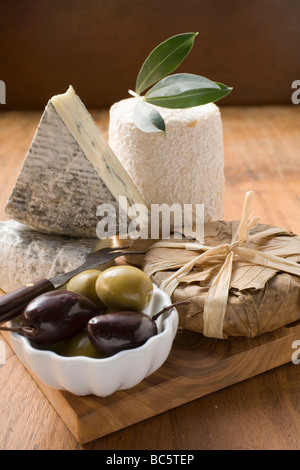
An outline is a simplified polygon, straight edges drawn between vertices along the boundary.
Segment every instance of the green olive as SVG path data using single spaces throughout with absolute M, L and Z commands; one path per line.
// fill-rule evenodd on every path
M 115 313 L 119 311 L 119 308 L 106 307 L 104 312 L 105 314 L 108 313 Z
M 91 343 L 89 339 L 85 330 L 83 330 L 70 338 L 66 341 L 63 349 L 61 350 L 60 354 L 64 356 L 70 357 L 79 356 L 84 356 L 94 358 L 102 358 L 107 357 L 102 353 L 97 351 Z
M 33 347 L 40 350 L 49 351 L 55 352 L 56 354 L 61 355 L 62 351 L 65 346 L 65 340 L 63 340 L 56 343 L 43 345 L 37 345 L 33 343 L 32 344 Z
M 103 271 L 99 276 L 96 282 L 96 291 L 98 296 L 105 306 L 115 309 L 143 311 L 147 307 L 151 299 L 153 291 L 153 285 L 150 278 L 140 269 L 132 266 L 123 265 L 125 266 L 113 266 Z
M 96 269 L 92 269 L 83 271 L 72 278 L 70 280 L 67 284 L 67 290 L 78 293 L 84 295 L 94 302 L 98 307 L 103 307 L 103 303 L 100 300 L 96 292 L 95 286 L 97 278 L 101 273 L 101 271 Z

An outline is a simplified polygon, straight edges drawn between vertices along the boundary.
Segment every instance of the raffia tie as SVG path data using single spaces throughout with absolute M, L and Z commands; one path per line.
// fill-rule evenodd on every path
M 188 250 L 201 250 L 202 253 L 186 263 L 169 277 L 161 283 L 160 288 L 166 292 L 171 296 L 176 288 L 193 268 L 206 262 L 216 260 L 219 265 L 221 257 L 224 261 L 217 275 L 213 281 L 208 291 L 204 306 L 203 319 L 203 332 L 204 336 L 217 338 L 225 338 L 226 336 L 223 330 L 224 319 L 228 300 L 232 272 L 233 260 L 236 259 L 258 265 L 293 274 L 300 275 L 300 267 L 298 263 L 272 254 L 267 251 L 262 252 L 246 246 L 249 241 L 253 241 L 287 231 L 276 228 L 272 228 L 249 236 L 249 231 L 256 226 L 260 218 L 250 214 L 250 209 L 254 192 L 249 190 L 245 196 L 241 219 L 235 230 L 233 227 L 231 243 L 223 244 L 216 247 L 211 247 L 200 244 L 188 242 L 184 242 L 172 243 L 171 248 L 184 248 Z M 150 248 L 161 247 L 166 247 L 170 248 L 170 242 L 164 241 L 159 241 Z M 152 270 L 151 274 L 161 269 L 157 268 Z

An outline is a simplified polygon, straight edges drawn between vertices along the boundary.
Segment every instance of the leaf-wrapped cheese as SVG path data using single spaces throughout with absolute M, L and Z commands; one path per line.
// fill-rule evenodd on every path
M 178 307 L 180 327 L 210 336 L 226 338 L 232 336 L 240 336 L 255 337 L 300 319 L 299 301 L 300 297 L 300 257 L 300 237 L 283 229 L 267 225 L 257 224 L 248 231 L 248 240 L 238 243 L 234 241 L 240 222 L 215 221 L 205 224 L 203 245 L 193 244 L 185 240 L 162 241 L 153 245 L 145 256 L 143 268 L 146 273 L 151 276 L 154 283 L 163 288 L 170 294 L 173 302 L 181 300 L 189 301 L 191 305 Z M 213 301 L 210 315 L 206 318 L 205 314 L 209 300 Z M 217 300 L 221 300 L 225 305 L 224 315 L 221 315 Z M 228 285 L 220 279 L 222 270 Z M 213 334 L 221 329 L 222 334 Z M 227 298 L 223 298 L 227 288 Z M 228 265 L 231 257 L 232 265 Z

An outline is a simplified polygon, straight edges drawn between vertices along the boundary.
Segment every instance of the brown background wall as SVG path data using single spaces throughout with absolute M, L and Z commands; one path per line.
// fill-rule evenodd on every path
M 232 94 L 223 100 L 221 104 L 291 104 L 291 83 L 300 77 L 300 0 L 39 0 L 0 0 L 0 79 L 5 81 L 7 89 L 7 104 L 0 106 L 0 110 L 42 108 L 52 95 L 64 92 L 71 83 L 88 107 L 110 106 L 113 102 L 128 96 L 127 90 L 134 87 L 137 74 L 142 63 L 150 51 L 160 42 L 175 34 L 191 31 L 199 31 L 193 50 L 177 71 L 195 73 L 234 87 Z

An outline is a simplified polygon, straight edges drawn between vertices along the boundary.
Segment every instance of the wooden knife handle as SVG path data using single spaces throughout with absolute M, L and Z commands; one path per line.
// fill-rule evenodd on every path
M 39 280 L 31 282 L 20 288 L 4 295 L 0 299 L 0 324 L 4 322 L 8 321 L 20 315 L 31 300 L 44 293 L 55 289 L 52 283 L 47 279 L 39 279 Z

